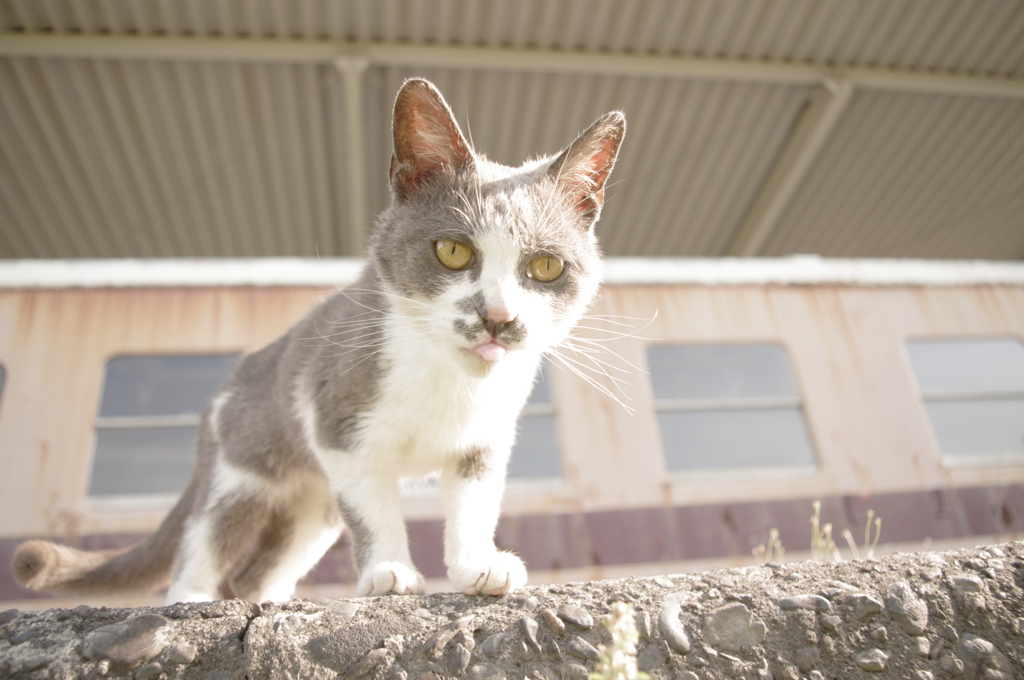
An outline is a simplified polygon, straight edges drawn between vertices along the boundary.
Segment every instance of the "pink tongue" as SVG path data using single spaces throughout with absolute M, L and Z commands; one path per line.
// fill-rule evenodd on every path
M 496 343 L 491 342 L 475 347 L 474 349 L 485 361 L 497 361 L 504 357 L 507 351 L 504 347 Z

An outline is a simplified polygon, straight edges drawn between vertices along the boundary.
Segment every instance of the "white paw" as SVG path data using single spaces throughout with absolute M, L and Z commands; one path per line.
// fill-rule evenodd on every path
M 523 587 L 527 581 L 527 573 L 523 561 L 511 552 L 496 552 L 474 557 L 451 566 L 448 570 L 448 577 L 458 590 L 468 595 L 503 595 Z
M 364 571 L 359 580 L 356 593 L 358 597 L 383 595 L 393 593 L 402 595 L 421 594 L 425 593 L 425 584 L 422 576 L 413 568 L 400 562 L 391 561 L 374 564 Z

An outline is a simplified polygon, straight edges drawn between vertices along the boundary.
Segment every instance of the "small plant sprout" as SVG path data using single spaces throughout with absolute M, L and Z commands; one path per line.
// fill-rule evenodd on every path
M 759 557 L 763 563 L 776 563 L 781 564 L 784 560 L 785 550 L 779 539 L 779 531 L 774 527 L 769 530 L 767 544 L 761 544 L 752 550 L 755 557 Z
M 863 544 L 866 551 L 866 558 L 872 557 L 880 537 L 881 518 L 875 516 L 873 509 L 868 509 Z M 853 538 L 852 532 L 847 529 L 842 532 L 844 537 L 850 547 L 855 559 L 860 559 L 860 555 L 859 550 Z
M 589 680 L 649 680 L 648 674 L 637 671 L 636 644 L 639 638 L 635 623 L 633 604 L 616 601 L 611 606 L 611 613 L 603 617 L 602 621 L 611 634 L 612 642 L 610 646 L 598 645 L 599 657 L 596 672 L 589 674 Z
M 832 523 L 821 524 L 821 501 L 815 500 L 812 504 L 814 513 L 810 520 L 812 529 L 811 538 L 811 558 L 816 561 L 841 561 L 842 557 L 832 537 Z

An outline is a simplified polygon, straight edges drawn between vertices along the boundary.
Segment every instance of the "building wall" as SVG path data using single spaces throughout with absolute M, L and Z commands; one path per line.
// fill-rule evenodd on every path
M 603 339 L 604 360 L 626 370 L 620 404 L 568 370 L 552 370 L 564 475 L 559 481 L 509 483 L 498 541 L 527 555 L 535 580 L 583 578 L 751 561 L 750 548 L 772 526 L 791 527 L 787 546 L 805 547 L 811 499 L 822 499 L 837 515 L 835 525 L 857 527 L 873 498 L 898 514 L 931 498 L 945 509 L 949 501 L 934 494 L 960 491 L 960 520 L 941 517 L 921 523 L 923 536 L 899 531 L 900 517 L 889 516 L 889 538 L 902 547 L 935 538 L 975 545 L 977 536 L 1024 530 L 1024 460 L 965 467 L 944 465 L 908 363 L 904 342 L 917 337 L 1024 336 L 1024 285 L 906 286 L 770 285 L 609 285 L 578 334 Z M 248 352 L 275 338 L 330 292 L 310 287 L 232 287 L 226 288 L 0 289 L 0 361 L 7 373 L 0 401 L 0 540 L 7 556 L 22 538 L 48 536 L 88 545 L 106 545 L 152 531 L 167 510 L 167 499 L 99 505 L 86 497 L 97 411 L 106 361 L 123 354 Z M 644 350 L 649 344 L 774 342 L 786 347 L 819 465 L 801 473 L 745 471 L 674 474 L 665 470 Z M 440 501 L 425 491 L 404 498 L 410 531 L 429 576 L 438 580 L 439 538 Z M 331 555 L 303 592 L 346 593 L 331 587 L 331 569 L 350 570 L 343 552 Z M 0 579 L 0 600 L 34 606 L 5 573 Z M 70 604 L 70 600 L 37 600 L 36 605 Z M 597 382 L 614 392 L 611 380 L 595 374 Z

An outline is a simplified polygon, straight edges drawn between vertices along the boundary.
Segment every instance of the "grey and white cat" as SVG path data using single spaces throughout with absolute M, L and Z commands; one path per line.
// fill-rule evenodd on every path
M 198 435 L 196 469 L 190 485 L 154 535 L 127 551 L 86 552 L 40 540 L 19 545 L 12 565 L 17 578 L 30 588 L 78 593 L 154 590 L 168 584 L 167 602 L 212 600 L 227 591 L 252 601 L 285 600 L 347 526 L 359 571 L 358 595 L 423 593 L 425 583 L 411 561 L 399 500 L 399 479 L 439 470 L 445 519 L 444 558 L 451 583 L 465 594 L 505 594 L 526 584 L 526 567 L 515 554 L 498 550 L 493 540 L 517 418 L 531 390 L 541 356 L 564 341 L 596 294 L 603 269 L 594 228 L 604 200 L 604 188 L 625 132 L 625 119 L 619 111 L 604 115 L 560 154 L 510 169 L 472 151 L 440 93 L 427 80 L 408 80 L 399 92 L 393 113 L 394 153 L 390 166 L 391 204 L 378 218 L 370 240 L 367 264 L 358 282 L 327 300 L 276 342 L 246 357 L 204 413 Z

